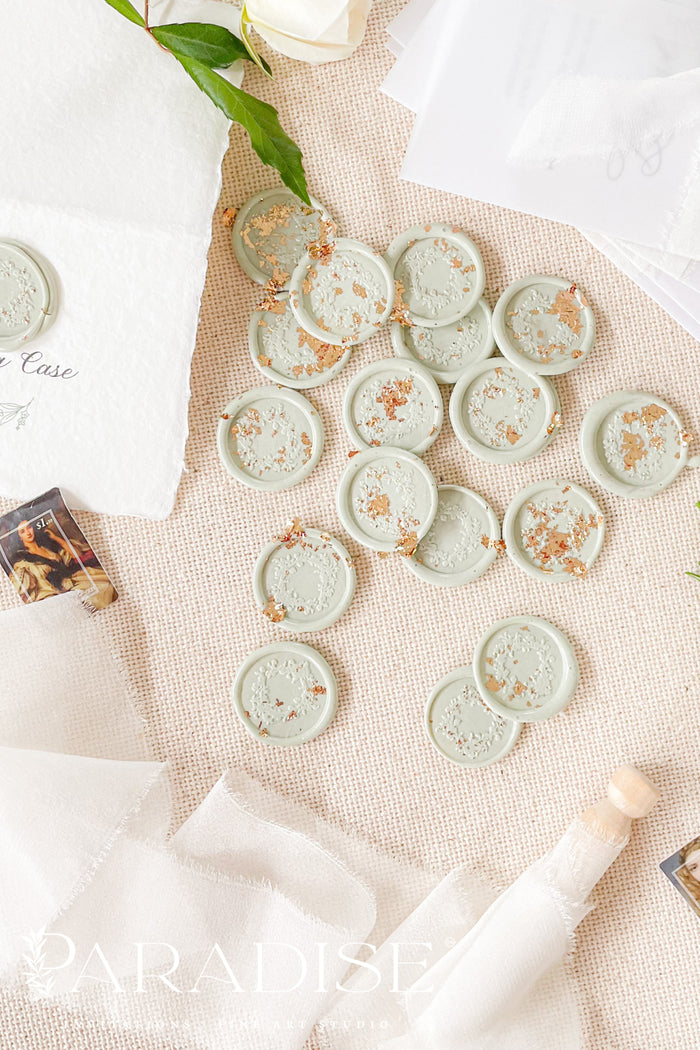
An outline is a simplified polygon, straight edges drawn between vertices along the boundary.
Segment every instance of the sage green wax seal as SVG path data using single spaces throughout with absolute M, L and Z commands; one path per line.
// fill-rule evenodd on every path
M 398 321 L 391 322 L 390 332 L 394 349 L 397 354 L 418 362 L 429 371 L 438 383 L 454 384 L 468 367 L 491 356 L 495 346 L 492 333 L 491 312 L 484 299 L 480 299 L 467 315 L 448 325 L 430 328 L 417 324 L 403 324 Z
M 438 506 L 436 515 L 426 536 L 419 542 L 413 556 L 404 562 L 414 574 L 426 582 L 442 587 L 457 587 L 465 585 L 483 575 L 496 558 L 500 546 L 500 526 L 495 512 L 479 494 L 457 485 L 446 485 L 438 487 Z
M 323 447 L 323 429 L 318 413 L 308 400 L 296 391 L 270 386 L 250 390 L 232 401 L 226 408 L 219 421 L 217 438 L 219 455 L 227 471 L 238 480 L 253 488 L 270 491 L 290 488 L 306 478 L 319 461 Z
M 430 741 L 445 758 L 461 767 L 480 768 L 499 761 L 512 750 L 520 734 L 522 726 L 519 722 L 496 713 L 485 705 L 475 685 L 473 671 L 468 667 L 460 667 L 443 677 L 434 688 L 427 703 L 425 715 L 425 726 Z
M 435 517 L 438 503 L 437 489 L 433 476 L 421 459 L 406 450 L 385 446 L 354 454 L 342 474 L 337 491 L 337 507 L 342 524 L 349 534 L 358 542 L 373 550 L 384 553 L 397 551 L 408 557 L 413 553 L 419 540 L 427 533 Z
M 238 670 L 233 684 L 232 697 L 235 710 L 249 734 L 257 741 L 271 746 L 291 746 L 304 744 L 322 733 L 332 721 L 337 709 L 337 686 L 334 674 L 327 662 L 316 650 L 305 644 L 284 641 L 263 647 L 249 655 Z
M 370 363 L 353 378 L 346 389 L 343 405 L 343 417 L 346 429 L 356 447 L 361 448 L 389 445 L 405 449 L 418 455 L 426 451 L 435 441 L 440 431 L 443 418 L 442 396 L 434 379 L 420 365 L 395 358 L 389 358 Z
M 530 459 L 544 449 L 556 434 L 561 423 L 559 399 L 550 381 L 500 358 L 493 358 L 470 367 L 454 387 L 450 401 L 449 414 L 456 437 L 475 455 L 493 464 L 510 463 Z
M 533 483 L 522 490 L 513 498 L 504 516 L 503 533 L 507 552 L 512 561 L 531 576 L 553 582 L 579 580 L 584 578 L 600 552 L 604 538 L 604 518 L 599 506 L 588 492 L 574 482 L 561 479 L 552 479 Z
M 574 695 L 579 679 L 578 663 L 570 643 L 560 630 L 545 620 L 531 616 L 519 616 L 497 622 L 488 629 L 477 644 L 473 660 L 474 679 L 481 697 L 489 708 L 502 717 L 524 722 L 532 722 L 544 720 L 562 711 Z
M 232 232 L 232 242 L 235 255 L 244 272 L 253 280 L 261 284 L 272 281 L 281 289 L 288 289 L 292 273 L 300 258 L 307 252 L 309 245 L 323 238 L 328 227 L 333 228 L 332 221 L 321 204 L 311 197 L 311 208 L 285 187 L 265 189 L 252 197 L 238 211 Z
M 290 301 L 293 312 L 302 328 L 318 339 L 337 346 L 355 345 L 367 339 L 388 322 L 394 305 L 394 286 L 390 271 L 383 258 L 362 242 L 341 238 L 327 246 L 328 251 L 304 255 L 293 272 L 290 287 Z
M 47 330 L 54 321 L 58 306 L 57 282 L 50 264 L 31 248 L 14 240 L 0 240 L 0 351 L 8 352 L 18 350 Z
M 688 462 L 687 444 L 689 439 L 675 410 L 658 396 L 641 391 L 631 390 L 614 392 L 594 403 L 584 417 L 580 434 L 580 449 L 583 462 L 590 473 L 602 487 L 618 496 L 637 499 L 653 497 L 671 484 Z
M 414 226 L 398 235 L 390 245 L 385 257 L 392 270 L 397 292 L 397 314 L 406 313 L 404 320 L 429 328 L 450 325 L 469 314 L 483 294 L 485 282 L 485 272 L 482 257 L 476 245 L 460 228 L 443 223 L 428 223 L 421 226 Z
M 592 311 L 581 291 L 573 282 L 554 276 L 530 275 L 514 282 L 501 294 L 493 313 L 493 331 L 497 344 L 503 355 L 516 365 L 523 366 L 541 375 L 556 375 L 566 373 L 581 364 L 588 355 L 595 341 L 595 324 Z
M 252 316 L 249 328 L 249 348 L 253 362 L 258 369 L 269 381 L 295 389 L 307 389 L 323 385 L 337 376 L 347 364 L 352 353 L 352 347 L 339 347 L 321 341 L 304 330 L 299 324 L 290 307 L 288 295 L 281 295 L 266 304 L 266 308 L 255 311 Z
M 254 572 L 253 586 L 256 603 L 270 620 L 286 630 L 297 632 L 322 630 L 337 621 L 349 606 L 355 590 L 356 576 L 353 559 L 339 540 L 327 533 L 316 529 L 303 527 L 295 521 L 281 537 L 267 545 L 260 554 Z

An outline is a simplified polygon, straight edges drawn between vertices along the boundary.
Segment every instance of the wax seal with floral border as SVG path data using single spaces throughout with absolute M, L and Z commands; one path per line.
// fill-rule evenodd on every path
M 249 347 L 253 363 L 268 380 L 295 389 L 308 389 L 322 385 L 333 379 L 343 370 L 352 353 L 352 347 L 338 347 L 322 341 L 311 335 L 300 326 L 290 307 L 288 295 L 282 294 L 267 301 L 264 308 L 259 309 L 253 313 L 249 328 Z
M 531 616 L 518 616 L 494 623 L 480 639 L 474 652 L 473 665 L 475 683 L 486 705 L 502 717 L 524 722 L 532 722 L 544 720 L 560 712 L 568 705 L 578 685 L 579 667 L 571 644 L 561 631 L 546 620 Z
M 341 238 L 317 250 L 312 250 L 301 259 L 293 273 L 290 286 L 290 301 L 293 312 L 302 328 L 318 339 L 337 346 L 355 345 L 367 339 L 388 322 L 394 305 L 394 286 L 390 271 L 383 258 L 366 245 L 356 240 Z
M 391 268 L 396 285 L 398 308 L 406 313 L 405 320 L 427 328 L 450 325 L 469 314 L 483 294 L 485 282 L 484 264 L 479 250 L 472 240 L 459 228 L 443 223 L 428 223 L 421 226 L 415 226 L 399 234 L 391 243 L 385 257 Z
M 398 358 L 390 358 L 372 362 L 354 376 L 346 389 L 343 405 L 343 418 L 346 429 L 355 446 L 362 449 L 389 444 L 421 455 L 433 444 L 439 434 L 443 418 L 442 397 L 435 381 L 428 372 L 419 365 Z
M 33 249 L 13 240 L 0 240 L 0 351 L 8 352 L 18 350 L 47 330 L 54 321 L 58 306 L 57 282 L 52 267 Z
M 552 479 L 533 483 L 517 493 L 506 510 L 503 525 L 503 536 L 508 554 L 512 561 L 531 576 L 553 582 L 559 582 L 584 579 L 600 552 L 604 538 L 604 516 L 598 504 L 586 490 L 574 482 L 561 479 Z
M 531 275 L 511 283 L 500 296 L 493 313 L 493 331 L 496 342 L 503 355 L 516 365 L 525 367 L 541 375 L 556 375 L 565 373 L 579 366 L 588 355 L 595 341 L 595 325 L 593 312 L 575 283 L 556 276 Z
M 325 225 L 333 226 L 332 221 L 321 204 L 311 197 L 311 208 L 289 190 L 281 186 L 261 191 L 248 200 L 238 211 L 232 231 L 232 242 L 235 255 L 244 272 L 253 280 L 261 284 L 271 281 L 280 289 L 287 289 L 295 266 L 308 249 L 309 244 L 317 242 L 323 237 Z
M 250 390 L 229 403 L 219 421 L 217 438 L 219 455 L 227 471 L 238 480 L 253 488 L 268 491 L 290 488 L 306 478 L 319 461 L 323 447 L 323 428 L 317 411 L 304 396 L 295 391 L 269 386 Z
M 637 499 L 653 497 L 670 485 L 688 462 L 688 446 L 691 436 L 684 431 L 682 423 L 674 409 L 659 397 L 642 391 L 629 390 L 611 393 L 593 404 L 584 417 L 580 434 L 580 452 L 586 468 L 602 487 L 618 496 Z M 689 463 L 696 466 L 696 459 Z
M 398 355 L 418 362 L 429 371 L 438 383 L 454 384 L 468 367 L 491 356 L 495 347 L 492 332 L 491 311 L 484 299 L 480 299 L 467 315 L 450 324 L 435 328 L 420 325 L 393 321 L 389 327 L 394 349 Z
M 500 526 L 495 512 L 479 494 L 457 485 L 438 486 L 438 506 L 436 515 L 427 534 L 418 544 L 412 557 L 404 563 L 419 578 L 434 585 L 446 587 L 457 587 L 465 585 L 483 575 L 496 558 L 501 546 Z
M 264 647 L 250 654 L 239 668 L 232 689 L 232 698 L 235 711 L 249 734 L 257 741 L 271 746 L 290 746 L 304 744 L 322 733 L 332 721 L 337 709 L 337 683 L 332 670 L 326 660 L 312 647 L 301 643 L 283 641 Z
M 561 424 L 560 404 L 556 391 L 550 381 L 500 358 L 493 358 L 473 366 L 464 373 L 453 389 L 449 407 L 450 419 L 456 435 L 469 451 L 490 463 L 501 464 L 527 460 L 541 452 L 555 436 Z
M 326 532 L 312 528 L 305 528 L 295 520 L 281 537 L 266 545 L 259 557 L 254 570 L 253 586 L 256 602 L 269 619 L 284 629 L 295 632 L 322 630 L 337 621 L 349 606 L 355 590 L 356 576 L 353 559 L 340 541 Z
M 496 713 L 485 705 L 476 687 L 472 668 L 460 667 L 445 676 L 436 684 L 428 700 L 425 713 L 425 726 L 430 741 L 445 758 L 461 767 L 478 768 L 495 763 L 507 755 L 515 745 L 522 729 L 521 723 Z
M 423 461 L 413 454 L 402 449 L 386 446 L 355 453 L 341 476 L 337 493 L 338 512 L 343 526 L 356 541 L 378 552 L 385 553 L 396 551 L 410 558 L 434 520 L 438 503 L 437 489 L 433 476 Z

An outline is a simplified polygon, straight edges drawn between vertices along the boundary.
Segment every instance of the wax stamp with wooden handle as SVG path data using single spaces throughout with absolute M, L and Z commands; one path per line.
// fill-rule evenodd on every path
M 408 1043 L 400 1039 L 386 1045 L 395 1048 L 418 1044 L 425 1050 L 470 1050 L 492 1046 L 491 1037 L 517 1019 L 517 1009 L 543 975 L 564 957 L 573 945 L 573 931 L 592 906 L 588 900 L 591 891 L 628 842 L 632 819 L 647 815 L 658 800 L 658 790 L 640 771 L 628 765 L 616 769 L 609 782 L 607 796 L 571 824 L 561 840 L 550 852 L 533 864 L 497 899 L 465 937 L 419 980 L 408 993 L 407 1009 L 412 1028 Z

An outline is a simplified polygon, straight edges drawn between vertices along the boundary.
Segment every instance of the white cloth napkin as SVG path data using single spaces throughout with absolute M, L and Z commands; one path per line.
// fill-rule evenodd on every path
M 32 246 L 53 264 L 60 283 L 59 308 L 55 325 L 24 350 L 0 356 L 0 403 L 28 406 L 26 422 L 20 428 L 12 420 L 0 425 L 0 494 L 26 499 L 59 484 L 71 507 L 164 519 L 172 509 L 182 468 L 187 429 L 190 366 L 205 275 L 212 215 L 220 189 L 220 164 L 228 143 L 228 122 L 172 58 L 102 0 L 4 0 L 0 38 L 0 111 L 4 133 L 0 169 L 0 235 Z M 164 0 L 151 5 L 156 22 L 220 15 L 220 20 L 235 24 L 238 12 L 227 4 Z M 52 371 L 75 373 L 66 378 L 51 378 Z M 37 354 L 25 363 L 22 352 Z
M 24 995 L 48 997 L 63 1010 L 85 1012 L 128 1030 L 169 1036 L 182 1046 L 221 1050 L 299 1050 L 314 1027 L 321 1046 L 339 1050 L 369 1050 L 397 1037 L 416 1047 L 406 992 L 429 969 L 444 983 L 451 970 L 450 958 L 496 895 L 480 878 L 459 868 L 442 880 L 376 853 L 367 845 L 235 772 L 224 775 L 188 820 L 168 839 L 172 815 L 166 766 L 148 760 L 142 724 L 132 707 L 125 678 L 104 639 L 104 620 L 92 619 L 72 594 L 0 614 L 0 815 L 0 981 Z M 499 1033 L 498 1050 L 579 1050 L 580 1028 L 572 985 L 561 968 L 541 982 L 516 1020 Z M 469 989 L 450 995 L 450 1014 L 456 1024 L 469 1014 Z M 469 1046 L 485 1050 L 493 1045 L 491 1037 Z M 120 760 L 107 758 L 111 742 Z

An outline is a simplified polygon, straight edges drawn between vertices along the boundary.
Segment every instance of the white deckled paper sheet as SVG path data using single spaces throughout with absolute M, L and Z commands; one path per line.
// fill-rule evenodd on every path
M 0 174 L 0 235 L 32 246 L 53 265 L 60 284 L 56 324 L 23 350 L 0 355 L 0 403 L 27 409 L 20 417 L 8 409 L 0 418 L 0 493 L 23 500 L 59 484 L 70 507 L 160 519 L 171 512 L 183 464 L 189 394 L 189 373 L 206 270 L 212 215 L 221 186 L 220 164 L 227 147 L 229 123 L 171 56 L 102 0 L 4 0 L 0 41 L 0 107 L 3 129 Z M 239 12 L 225 4 L 153 3 L 154 21 L 200 17 L 216 7 L 232 23 Z

